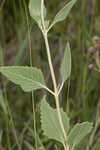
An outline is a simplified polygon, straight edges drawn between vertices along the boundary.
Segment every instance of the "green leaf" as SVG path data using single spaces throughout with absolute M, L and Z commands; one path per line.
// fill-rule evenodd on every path
M 87 135 L 75 148 L 75 150 L 87 150 L 87 145 L 89 141 L 89 139 Z
M 62 131 L 60 125 L 59 121 L 58 116 L 57 110 L 52 108 L 52 106 L 51 108 L 47 102 L 46 103 L 45 97 L 44 97 L 41 102 L 41 125 L 44 132 L 44 135 L 48 137 L 49 139 L 53 139 L 58 141 L 62 143 L 62 144 L 64 143 L 64 139 Z M 68 133 L 70 127 L 69 123 L 69 119 L 66 114 L 62 109 L 60 109 L 62 117 L 63 123 L 66 133 Z
M 65 82 L 65 79 L 66 81 L 69 76 L 70 76 L 71 70 L 71 58 L 70 47 L 69 43 L 67 43 L 64 54 L 64 57 L 61 64 L 60 71 L 62 77 L 62 81 Z
M 26 141 L 24 142 L 28 148 L 28 150 L 35 150 L 31 144 L 28 142 Z
M 36 21 L 40 28 L 41 26 L 41 0 L 30 0 L 29 4 L 29 8 L 30 16 Z M 44 19 L 46 16 L 46 9 L 44 5 Z
M 65 20 L 65 19 L 68 15 L 71 9 L 77 0 L 73 0 L 71 1 L 62 8 L 56 15 L 51 25 L 51 27 L 58 22 Z
M 76 147 L 74 146 L 77 146 L 86 135 L 91 132 L 92 128 L 93 128 L 93 124 L 88 122 L 84 122 L 84 123 L 77 124 L 73 127 L 68 136 L 68 142 L 71 150 L 72 150 Z
M 5 104 L 4 99 L 1 88 L 0 90 L 0 105 L 5 113 L 7 112 Z
M 3 132 L 4 131 L 0 130 L 0 146 L 2 143 L 2 141 L 3 137 L 2 139 L 3 135 Z
M 93 147 L 92 150 L 100 150 L 100 138 L 98 139 L 97 140 L 97 141 Z
M 16 66 L 15 67 L 13 66 L 11 67 L 0 67 L 0 72 L 8 78 L 8 80 L 9 80 L 15 83 L 16 84 L 20 85 L 25 92 L 29 92 L 33 90 L 44 88 L 45 88 L 45 85 L 43 75 L 40 69 L 34 68 L 36 67 L 32 67 Z
M 95 150 L 100 150 L 100 143 L 98 144 L 96 144 Z
M 0 44 L 0 65 L 1 67 L 4 63 L 3 56 L 3 50 L 1 46 L 1 42 Z

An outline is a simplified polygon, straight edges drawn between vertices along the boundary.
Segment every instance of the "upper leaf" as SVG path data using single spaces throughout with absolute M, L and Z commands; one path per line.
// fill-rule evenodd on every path
M 36 89 L 45 88 L 45 85 L 43 75 L 41 71 L 39 71 L 41 70 L 34 67 L 26 67 L 20 66 L 22 67 L 18 66 L 20 67 L 16 66 L 15 67 L 11 66 L 13 67 L 0 67 L 0 72 L 8 78 L 8 80 L 9 80 L 15 83 L 16 84 L 20 85 L 25 92 L 29 92 Z
M 65 49 L 65 50 L 63 59 L 61 64 L 60 71 L 62 78 L 63 83 L 65 80 L 68 80 L 66 79 L 70 76 L 71 70 L 71 59 L 70 46 L 68 42 Z
M 29 9 L 30 15 L 38 24 L 40 28 L 41 25 L 41 0 L 30 0 L 29 5 Z M 44 5 L 44 19 L 46 16 L 46 9 Z
M 45 134 L 48 138 L 56 140 L 62 143 L 62 144 L 64 143 L 64 139 L 62 131 L 60 125 L 59 121 L 58 116 L 57 110 L 52 108 L 52 106 L 51 108 L 47 102 L 46 103 L 45 97 L 44 97 L 41 102 L 41 125 L 44 132 L 44 136 Z M 65 131 L 66 131 L 67 134 L 68 132 L 70 127 L 69 123 L 69 119 L 66 114 L 62 109 L 60 109 L 62 117 L 62 119 Z
M 89 133 L 90 133 L 93 127 L 93 124 L 88 122 L 83 122 L 85 123 L 76 124 L 72 129 L 69 134 L 68 138 L 68 142 L 71 150 L 72 148 L 72 150 L 76 147 L 74 146 L 77 146 L 84 137 Z
M 71 1 L 62 8 L 56 15 L 51 25 L 52 26 L 58 22 L 63 21 L 68 15 L 71 9 L 77 0 L 73 0 Z

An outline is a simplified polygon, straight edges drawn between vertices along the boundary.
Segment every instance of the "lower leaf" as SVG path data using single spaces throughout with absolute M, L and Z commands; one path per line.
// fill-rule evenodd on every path
M 93 127 L 93 124 L 88 122 L 82 122 L 84 123 L 77 124 L 73 127 L 69 134 L 68 138 L 68 142 L 71 150 L 73 150 L 81 141 L 88 133 L 90 133 Z
M 47 102 L 46 103 L 45 97 L 44 97 L 41 102 L 41 125 L 44 132 L 44 136 L 45 134 L 49 139 L 53 139 L 62 143 L 62 144 L 64 143 L 64 139 L 62 131 L 60 125 L 59 121 L 58 116 L 57 110 L 52 108 L 52 106 L 51 108 Z M 69 123 L 69 119 L 66 114 L 67 113 L 63 112 L 62 108 L 61 111 L 60 109 L 63 123 L 66 133 L 68 133 L 70 127 Z

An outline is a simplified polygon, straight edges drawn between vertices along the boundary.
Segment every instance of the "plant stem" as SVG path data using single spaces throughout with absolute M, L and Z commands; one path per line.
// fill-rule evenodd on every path
M 42 31 L 44 38 L 46 46 L 47 53 L 49 66 L 50 68 L 51 75 L 54 87 L 54 91 L 56 91 L 57 87 L 56 80 L 53 67 L 51 57 L 49 45 L 47 36 L 47 32 L 45 27 L 44 14 L 44 10 L 43 12 L 44 6 L 44 0 L 42 0 L 41 5 L 41 14 L 42 24 L 43 28 L 42 26 Z
M 61 128 L 64 136 L 65 142 L 66 147 L 65 150 L 69 150 L 69 146 L 67 142 L 67 136 L 63 125 L 62 118 L 60 110 L 59 102 L 59 98 L 58 95 L 55 94 L 55 98 L 57 111 L 60 125 Z
M 91 135 L 88 143 L 87 148 L 86 150 L 89 150 L 93 143 L 94 137 L 98 128 L 100 124 L 100 118 L 98 118 L 95 123 L 95 125 L 93 131 Z
M 57 86 L 55 75 L 52 62 L 51 57 L 49 44 L 47 35 L 47 31 L 45 26 L 44 15 L 44 10 L 43 12 L 44 6 L 44 0 L 42 0 L 41 5 L 41 12 L 42 26 L 42 31 L 44 38 L 47 52 L 48 60 L 49 65 L 52 79 L 54 88 L 55 96 L 56 105 L 58 116 L 59 121 L 61 129 L 63 133 L 65 141 L 64 146 L 65 150 L 69 150 L 69 146 L 67 142 L 67 136 L 63 125 L 62 118 L 60 110 L 59 101 L 58 91 Z
M 53 67 L 52 63 L 51 58 L 50 50 L 48 42 L 47 34 L 44 34 L 44 38 L 47 51 L 48 61 L 50 69 L 52 79 L 54 88 L 54 90 L 57 94 L 57 87 L 56 80 Z
M 50 50 L 48 42 L 47 35 L 44 34 L 44 37 L 47 51 L 49 65 L 51 73 L 53 83 L 54 87 L 55 95 L 56 106 L 58 114 L 59 122 L 64 136 L 65 140 L 66 143 L 67 139 L 67 138 L 65 130 L 63 124 L 61 115 L 60 111 L 59 100 L 58 91 L 56 81 L 54 71 L 51 59 Z M 65 150 L 70 150 L 68 148 Z

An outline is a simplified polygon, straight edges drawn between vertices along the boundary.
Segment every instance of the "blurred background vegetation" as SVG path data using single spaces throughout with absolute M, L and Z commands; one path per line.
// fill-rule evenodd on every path
M 64 87 L 60 96 L 60 102 L 64 109 L 71 119 L 71 124 L 78 122 L 87 121 L 94 122 L 94 129 L 90 137 L 85 138 L 83 145 L 79 145 L 78 150 L 91 150 L 100 150 L 100 73 L 96 70 L 100 69 L 99 57 L 100 45 L 100 0 L 77 0 L 77 3 L 76 3 L 68 17 L 65 21 L 55 25 L 49 34 L 49 39 L 53 63 L 55 72 L 57 76 L 58 83 L 60 83 L 59 72 L 59 66 L 61 59 L 63 55 L 65 45 L 67 41 L 70 41 L 71 46 L 72 60 L 72 71 L 70 79 L 65 83 Z M 45 45 L 42 35 L 37 26 L 35 22 L 30 18 L 29 13 L 28 6 L 29 0 L 0 0 L 0 66 L 5 65 L 9 66 L 16 65 L 26 65 L 30 66 L 30 46 L 32 49 L 32 65 L 41 68 L 44 74 L 46 82 L 51 89 L 52 87 L 51 79 L 48 66 Z M 34 120 L 32 110 L 32 102 L 31 93 L 24 93 L 19 86 L 16 86 L 5 78 L 0 75 L 0 150 L 18 150 L 18 139 L 20 143 L 19 149 L 30 150 L 34 150 L 34 143 L 35 143 L 33 123 Z M 34 94 L 36 118 L 37 140 L 38 150 L 42 150 L 43 144 L 45 145 L 45 150 L 51 150 L 62 149 L 62 146 L 58 143 L 53 142 L 55 141 L 50 141 L 45 137 L 43 135 L 40 125 L 40 114 L 39 103 L 43 95 L 43 91 L 38 90 Z M 45 0 L 46 6 L 48 11 L 47 12 L 49 18 L 53 19 L 58 10 L 63 7 L 67 0 L 59 1 L 61 0 L 51 0 L 49 1 Z M 47 95 L 47 100 L 49 96 L 49 103 L 55 107 L 53 99 L 51 95 Z

